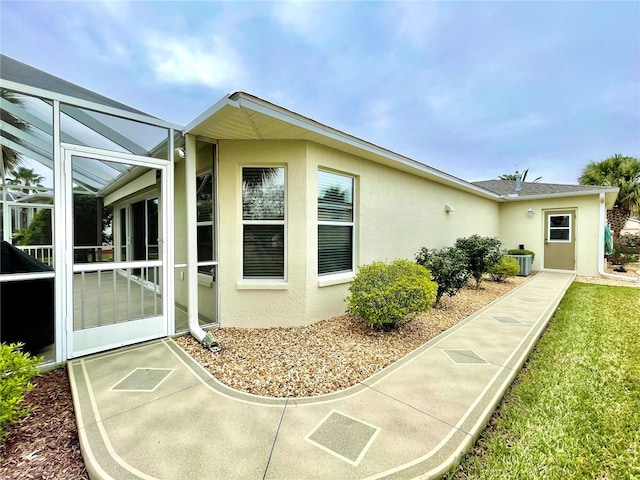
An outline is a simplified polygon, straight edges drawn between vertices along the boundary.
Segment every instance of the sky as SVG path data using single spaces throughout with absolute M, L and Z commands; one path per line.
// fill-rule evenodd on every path
M 165 120 L 185 125 L 225 95 L 242 90 L 342 131 L 469 181 L 493 179 L 500 175 L 529 169 L 529 180 L 539 176 L 546 183 L 576 183 L 584 165 L 618 153 L 640 159 L 640 2 L 453 1 L 393 2 L 203 2 L 133 1 L 36 2 L 0 0 L 0 49 L 1 53 Z

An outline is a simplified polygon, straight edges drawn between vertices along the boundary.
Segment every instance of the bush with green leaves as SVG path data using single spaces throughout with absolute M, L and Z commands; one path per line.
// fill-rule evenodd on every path
M 424 247 L 416 254 L 416 262 L 428 269 L 437 285 L 437 289 L 435 303 L 435 308 L 439 307 L 442 296 L 446 294 L 450 297 L 454 296 L 463 287 L 468 284 L 471 274 L 467 269 L 466 258 L 463 252 L 455 247 L 451 247 L 439 249 L 428 249 Z
M 462 238 L 458 238 L 455 243 L 455 247 L 463 251 L 466 257 L 467 269 L 476 282 L 476 289 L 478 289 L 482 280 L 482 276 L 492 267 L 498 264 L 503 256 L 501 241 L 497 238 L 480 236 L 476 234 L 469 237 Z
M 489 268 L 488 272 L 492 280 L 499 282 L 504 281 L 506 278 L 515 276 L 519 274 L 520 270 L 519 262 L 515 258 L 509 257 L 503 257 L 499 263 Z
M 507 254 L 512 255 L 531 255 L 532 259 L 532 263 L 535 258 L 535 254 L 533 251 L 525 249 L 509 249 L 508 251 L 507 249 Z
M 350 294 L 346 299 L 348 307 L 347 312 L 363 319 L 370 325 L 387 330 L 395 329 L 401 322 L 411 319 L 413 315 L 428 310 L 435 299 L 436 291 L 436 286 L 429 271 L 420 265 L 407 260 L 396 260 L 390 263 L 376 262 L 361 266 L 349 288 Z
M 38 366 L 43 358 L 31 356 L 28 352 L 21 351 L 22 344 L 18 343 L 7 344 L 3 343 L 0 346 L 0 442 L 6 437 L 5 425 L 16 423 L 30 413 L 30 409 L 21 406 L 25 393 L 34 388 L 31 379 L 38 374 Z

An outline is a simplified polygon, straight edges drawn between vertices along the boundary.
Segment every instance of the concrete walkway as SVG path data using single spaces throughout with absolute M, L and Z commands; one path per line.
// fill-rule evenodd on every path
M 272 399 L 245 394 L 223 386 L 186 355 L 172 340 L 166 339 L 69 362 L 69 370 L 83 456 L 92 479 L 244 479 L 301 479 L 432 478 L 444 473 L 473 444 L 522 365 L 574 278 L 572 274 L 543 272 L 366 381 L 339 393 L 303 399 Z

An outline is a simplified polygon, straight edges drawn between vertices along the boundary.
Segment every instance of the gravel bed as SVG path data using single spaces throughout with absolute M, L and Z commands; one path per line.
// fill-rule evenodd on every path
M 212 331 L 223 347 L 222 352 L 214 353 L 204 348 L 189 335 L 174 339 L 182 348 L 221 382 L 235 389 L 262 396 L 275 397 L 305 397 L 321 395 L 350 387 L 366 379 L 519 285 L 531 277 L 513 277 L 504 282 L 483 281 L 479 290 L 464 288 L 453 298 L 443 297 L 440 308 L 430 310 L 392 332 L 383 332 L 373 329 L 357 318 L 345 315 L 321 321 L 308 326 L 280 328 L 220 328 Z

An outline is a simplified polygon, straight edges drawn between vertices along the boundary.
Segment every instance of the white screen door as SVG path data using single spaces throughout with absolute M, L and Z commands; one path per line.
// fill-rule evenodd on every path
M 164 336 L 168 333 L 169 294 L 167 284 L 166 244 L 161 240 L 167 237 L 167 208 L 162 205 L 166 194 L 168 161 L 77 147 L 68 147 L 63 152 L 66 176 L 66 234 L 68 262 L 67 275 L 67 339 L 70 351 L 74 357 Z

